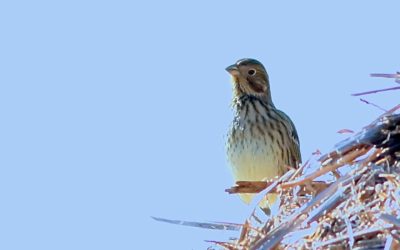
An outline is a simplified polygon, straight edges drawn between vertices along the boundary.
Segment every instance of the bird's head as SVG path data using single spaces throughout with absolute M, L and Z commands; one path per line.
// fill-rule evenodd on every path
M 239 60 L 234 64 L 225 68 L 232 76 L 233 81 L 234 85 L 234 96 L 239 97 L 242 95 L 251 95 L 266 98 L 269 100 L 271 99 L 270 95 L 269 78 L 267 73 L 263 65 L 259 61 L 252 59 L 247 58 Z

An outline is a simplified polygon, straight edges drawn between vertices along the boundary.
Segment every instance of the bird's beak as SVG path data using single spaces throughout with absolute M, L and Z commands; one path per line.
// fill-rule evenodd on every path
M 228 66 L 226 69 L 226 71 L 230 73 L 230 74 L 234 76 L 239 74 L 239 72 L 238 68 L 236 64 L 235 64 Z

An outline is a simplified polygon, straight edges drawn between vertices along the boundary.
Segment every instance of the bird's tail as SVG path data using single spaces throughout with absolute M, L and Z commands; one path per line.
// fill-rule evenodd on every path
M 278 197 L 278 194 L 274 193 L 269 193 L 271 194 L 268 194 L 261 200 L 259 204 L 260 208 L 268 214 L 270 214 L 270 208 L 276 201 Z M 255 196 L 254 194 L 240 194 L 240 198 L 247 204 L 250 204 L 252 200 Z

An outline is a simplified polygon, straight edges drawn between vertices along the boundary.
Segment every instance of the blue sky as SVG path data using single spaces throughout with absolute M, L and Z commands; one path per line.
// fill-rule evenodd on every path
M 0 156 L 0 249 L 204 249 L 209 245 L 202 240 L 226 240 L 231 234 L 177 226 L 155 222 L 149 216 L 189 220 L 243 222 L 250 208 L 242 203 L 238 197 L 228 195 L 223 190 L 233 184 L 225 156 L 225 136 L 232 117 L 230 109 L 231 91 L 230 79 L 224 68 L 242 57 L 253 57 L 263 62 L 269 73 L 274 104 L 291 116 L 299 132 L 304 160 L 318 148 L 324 153 L 345 136 L 335 132 L 344 128 L 357 130 L 379 115 L 381 111 L 352 97 L 351 93 L 393 86 L 392 80 L 369 78 L 370 73 L 390 73 L 400 70 L 399 53 L 398 13 L 400 2 L 396 1 L 247 1 L 4 1 L 0 5 L 0 111 L 1 117 Z M 368 100 L 389 109 L 398 103 L 399 92 L 365 96 Z

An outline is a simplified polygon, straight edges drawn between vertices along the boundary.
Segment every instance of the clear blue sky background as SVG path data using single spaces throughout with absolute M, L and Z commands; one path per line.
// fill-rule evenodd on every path
M 1 1 L 0 6 L 0 128 L 0 249 L 204 249 L 209 245 L 202 240 L 225 240 L 229 236 L 225 233 L 159 223 L 150 219 L 150 215 L 185 220 L 242 222 L 250 209 L 236 197 L 227 195 L 223 190 L 233 184 L 225 157 L 225 135 L 232 117 L 230 109 L 231 91 L 230 79 L 224 68 L 242 57 L 254 57 L 263 62 L 270 73 L 274 103 L 290 115 L 297 126 L 305 159 L 317 148 L 325 152 L 346 136 L 335 133 L 342 128 L 357 130 L 381 114 L 379 110 L 352 97 L 350 93 L 393 86 L 394 81 L 369 78 L 370 73 L 400 71 L 399 54 L 399 1 L 269 1 L 171 1 Z M 389 109 L 399 102 L 399 92 L 367 96 L 367 99 Z

